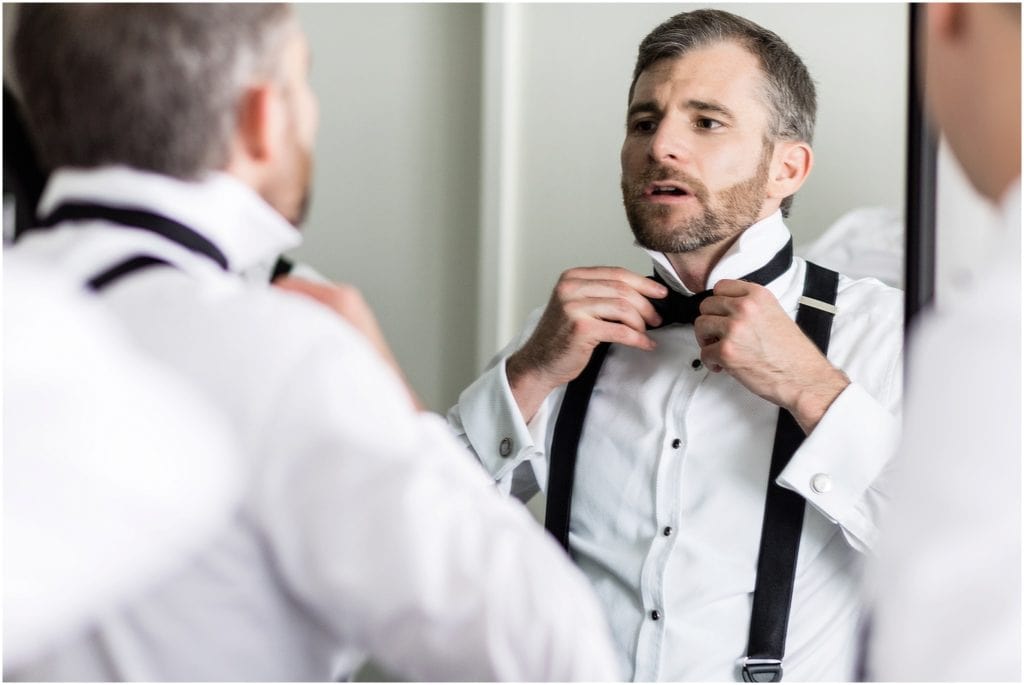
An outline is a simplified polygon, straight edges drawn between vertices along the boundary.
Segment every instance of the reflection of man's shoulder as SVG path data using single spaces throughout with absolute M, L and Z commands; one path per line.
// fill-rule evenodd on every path
M 902 287 L 903 281 L 904 225 L 899 211 L 885 207 L 863 207 L 849 211 L 833 223 L 812 243 L 798 247 L 797 253 L 809 260 L 855 278 L 873 277 L 893 286 Z
M 850 354 L 867 356 L 894 353 L 901 348 L 904 325 L 903 315 L 904 305 L 904 292 L 873 277 L 853 278 L 841 274 L 836 301 L 837 312 L 833 329 L 833 337 L 858 341 Z
M 889 311 L 901 315 L 904 301 L 904 291 L 886 283 L 874 277 L 852 277 L 840 272 L 837 297 L 837 309 L 851 313 L 874 309 Z

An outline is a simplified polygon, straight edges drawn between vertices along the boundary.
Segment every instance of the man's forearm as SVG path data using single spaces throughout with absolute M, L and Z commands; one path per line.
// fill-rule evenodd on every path
M 850 380 L 843 371 L 832 367 L 832 372 L 815 382 L 804 386 L 798 387 L 792 399 L 784 406 L 792 414 L 803 431 L 809 435 L 818 424 L 834 401 L 850 384 Z
M 547 397 L 554 389 L 544 378 L 541 372 L 526 358 L 521 350 L 510 356 L 506 362 L 506 373 L 511 391 L 525 423 L 529 423 L 534 417 Z

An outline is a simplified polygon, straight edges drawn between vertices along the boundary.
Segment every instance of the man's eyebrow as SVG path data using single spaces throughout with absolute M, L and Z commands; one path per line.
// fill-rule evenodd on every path
M 734 120 L 736 115 L 729 108 L 722 104 L 717 102 L 692 99 L 685 103 L 686 108 L 702 112 L 716 113 Z M 653 100 L 635 103 L 629 107 L 627 114 L 627 120 L 639 114 L 662 114 L 662 108 Z
M 662 110 L 655 101 L 644 101 L 642 102 L 635 103 L 629 107 L 627 114 L 627 120 L 638 114 L 661 114 Z
M 709 112 L 721 114 L 731 119 L 735 119 L 735 116 L 731 110 L 720 103 L 692 99 L 686 102 L 687 108 L 703 112 Z

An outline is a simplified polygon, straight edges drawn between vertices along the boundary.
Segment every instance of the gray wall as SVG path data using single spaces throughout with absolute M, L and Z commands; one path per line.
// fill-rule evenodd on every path
M 311 79 L 321 103 L 321 125 L 317 143 L 314 197 L 302 247 L 292 253 L 335 280 L 351 282 L 362 288 L 409 379 L 428 405 L 439 410 L 453 402 L 459 391 L 473 379 L 475 341 L 480 105 L 481 5 L 470 4 L 299 4 L 297 12 L 310 40 L 313 56 Z

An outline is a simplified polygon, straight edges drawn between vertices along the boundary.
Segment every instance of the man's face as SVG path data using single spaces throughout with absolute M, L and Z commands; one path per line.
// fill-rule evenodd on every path
M 660 60 L 643 72 L 637 80 L 627 116 L 627 132 L 621 153 L 623 199 L 628 220 L 640 246 L 668 253 L 690 252 L 734 237 L 775 208 L 766 204 L 766 188 L 774 146 L 766 141 L 769 114 L 762 90 L 763 77 L 757 57 L 735 43 L 721 43 L 690 51 L 680 58 Z
M 289 38 L 283 54 L 284 68 L 284 79 L 280 90 L 285 108 L 286 118 L 284 133 L 286 149 L 275 174 L 275 181 L 268 191 L 272 195 L 266 199 L 295 226 L 299 226 L 305 218 L 311 196 L 313 157 L 313 146 L 318 123 L 318 104 L 308 80 L 310 59 L 308 45 L 304 34 L 297 28 Z

